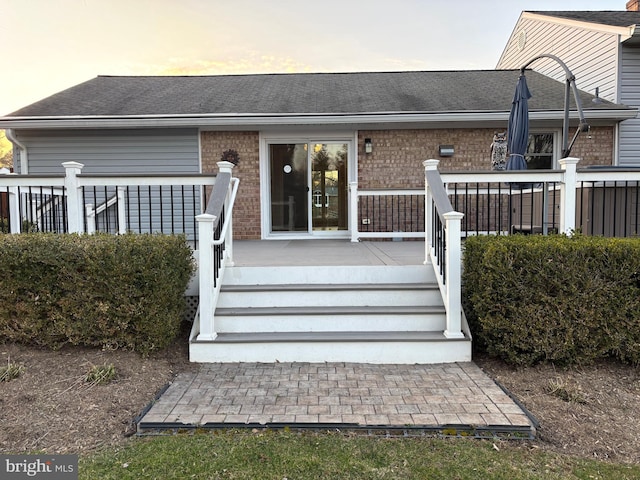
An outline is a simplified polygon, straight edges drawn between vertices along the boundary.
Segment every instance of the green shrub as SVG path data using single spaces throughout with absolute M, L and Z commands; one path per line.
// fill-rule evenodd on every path
M 475 339 L 482 349 L 513 364 L 528 365 L 544 361 L 569 364 L 590 362 L 603 357 L 612 356 L 629 363 L 640 364 L 640 239 L 616 239 L 580 236 L 517 236 L 468 238 L 465 243 L 463 286 L 464 307 Z
M 40 234 L 3 235 L 0 239 L 0 340 L 58 348 L 66 344 L 132 349 L 145 354 L 168 345 L 179 331 L 184 307 L 184 293 L 193 270 L 192 252 L 183 237 L 160 235 L 108 235 Z

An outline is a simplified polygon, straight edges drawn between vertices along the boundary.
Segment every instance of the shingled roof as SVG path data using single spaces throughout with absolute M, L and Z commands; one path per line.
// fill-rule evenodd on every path
M 404 72 L 287 74 L 204 76 L 100 76 L 25 107 L 6 117 L 70 117 L 174 115 L 259 114 L 321 114 L 483 112 L 509 111 L 519 73 L 519 70 L 489 70 L 485 71 L 426 71 Z M 526 71 L 527 79 L 533 97 L 530 101 L 530 110 L 562 110 L 564 106 L 564 84 L 536 72 Z M 627 108 L 606 102 L 597 105 L 591 102 L 593 96 L 582 92 L 581 99 L 586 108 L 596 109 Z
M 618 27 L 628 27 L 640 24 L 640 12 L 636 11 L 529 11 L 529 13 L 555 17 L 585 22 L 611 26 Z

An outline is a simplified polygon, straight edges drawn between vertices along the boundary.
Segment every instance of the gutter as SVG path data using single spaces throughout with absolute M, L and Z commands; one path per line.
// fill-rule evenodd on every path
M 150 115 L 116 116 L 17 117 L 5 117 L 0 119 L 0 128 L 126 128 L 159 127 L 249 127 L 293 125 L 365 125 L 423 123 L 434 125 L 444 122 L 467 122 L 508 121 L 509 112 L 486 111 L 470 113 L 466 112 L 448 112 L 444 113 L 422 112 L 400 112 L 380 113 L 376 112 L 356 114 L 350 113 L 338 114 L 236 114 L 192 115 Z M 585 112 L 589 119 L 611 120 L 615 121 L 636 118 L 638 109 L 607 109 L 589 110 Z M 553 120 L 565 118 L 562 111 L 530 111 L 530 119 Z M 570 117 L 578 118 L 573 110 Z
M 28 174 L 28 154 L 27 147 L 21 142 L 17 138 L 13 129 L 9 128 L 5 130 L 6 139 L 13 143 L 14 147 L 18 147 L 20 151 L 20 174 Z M 14 167 L 16 166 L 15 157 L 14 159 Z

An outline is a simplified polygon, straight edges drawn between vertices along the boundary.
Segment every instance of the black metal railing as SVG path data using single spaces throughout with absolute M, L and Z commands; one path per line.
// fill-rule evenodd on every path
M 6 186 L 1 186 L 0 191 L 0 230 L 4 233 L 15 233 L 16 229 L 11 227 L 14 219 L 18 224 L 21 232 L 47 232 L 64 233 L 68 231 L 66 195 L 64 187 L 52 186 L 18 186 L 11 190 Z M 15 201 L 15 208 L 11 208 L 11 200 Z
M 425 229 L 425 218 L 424 211 L 425 205 L 423 192 L 413 194 L 409 193 L 390 194 L 381 192 L 377 194 L 364 194 L 359 197 L 358 208 L 358 231 L 365 233 L 382 232 L 411 233 L 423 233 Z
M 583 181 L 578 184 L 576 206 L 576 229 L 587 235 L 597 235 L 611 237 L 631 237 L 640 235 L 640 181 L 633 181 L 625 180 L 619 181 L 588 182 Z
M 212 227 L 214 231 L 212 249 L 213 247 L 213 284 L 214 288 L 218 285 L 220 272 L 225 255 L 226 244 L 223 231 L 226 215 L 226 205 L 228 198 L 232 178 L 231 173 L 219 173 L 209 199 L 206 205 L 205 214 L 210 215 L 214 217 Z M 204 264 L 199 268 L 208 268 Z M 202 248 L 208 248 L 205 244 Z
M 25 175 L 0 177 L 0 231 L 5 233 L 30 232 L 47 232 L 64 233 L 69 232 L 146 233 L 183 234 L 194 248 L 198 249 L 198 229 L 195 217 L 201 213 L 208 200 L 216 176 L 196 174 L 192 175 L 125 175 L 121 176 L 103 175 L 77 175 L 78 185 L 71 191 L 65 187 L 67 176 L 37 176 Z M 69 217 L 71 198 L 75 198 L 73 204 L 79 213 L 78 221 Z M 70 220 L 74 220 L 76 227 L 70 228 Z
M 95 232 L 118 233 L 124 231 L 138 233 L 184 234 L 191 243 L 197 246 L 197 226 L 195 217 L 203 211 L 201 205 L 206 204 L 208 189 L 198 185 L 128 185 L 119 187 L 111 186 L 86 186 L 82 188 L 83 205 L 92 205 Z M 92 219 L 85 214 L 85 232 L 94 230 L 87 224 Z
M 556 182 L 550 182 L 537 185 L 523 185 L 500 183 L 461 182 L 450 185 L 448 190 L 453 209 L 464 214 L 461 227 L 463 236 L 486 234 L 537 233 L 557 232 L 559 227 L 559 205 L 560 197 L 559 188 Z
M 431 205 L 432 213 L 431 245 L 435 253 L 436 262 L 442 279 L 442 284 L 446 285 L 447 280 L 446 275 L 446 265 L 447 261 L 446 256 L 447 245 L 446 241 L 445 226 L 438 212 L 435 202 Z

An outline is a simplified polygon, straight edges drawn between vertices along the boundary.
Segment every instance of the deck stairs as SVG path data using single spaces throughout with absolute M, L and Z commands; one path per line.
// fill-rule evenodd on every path
M 197 362 L 344 362 L 370 363 L 445 363 L 471 360 L 471 341 L 467 326 L 463 320 L 464 339 L 449 339 L 444 336 L 445 312 L 441 296 L 431 265 L 351 265 L 347 266 L 239 266 L 226 268 L 213 323 L 218 336 L 212 341 L 192 341 L 190 347 L 191 360 Z

